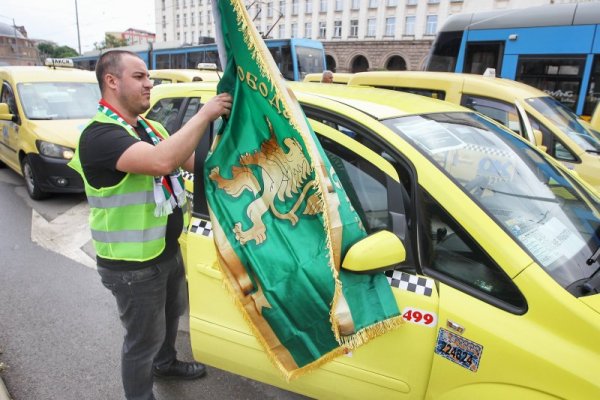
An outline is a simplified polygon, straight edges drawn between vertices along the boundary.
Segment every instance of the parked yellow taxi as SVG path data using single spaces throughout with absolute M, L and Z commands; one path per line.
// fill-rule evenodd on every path
M 535 88 L 512 80 L 478 75 L 438 72 L 389 71 L 387 72 L 368 72 L 358 73 L 349 80 L 349 85 L 363 85 L 409 92 L 448 101 L 468 107 L 484 114 L 498 121 L 520 134 L 533 144 L 538 145 L 545 151 L 568 167 L 576 171 L 590 184 L 600 191 L 600 133 L 589 128 L 589 125 L 577 117 L 573 112 L 549 95 Z
M 192 220 L 181 240 L 186 264 L 190 301 L 190 333 L 194 357 L 213 366 L 315 398 L 336 399 L 600 399 L 600 309 L 598 249 L 600 245 L 600 200 L 576 175 L 504 127 L 467 108 L 411 94 L 336 85 L 290 84 L 369 234 L 387 232 L 393 246 L 404 249 L 407 258 L 384 272 L 406 323 L 354 351 L 288 383 L 261 347 L 224 287 L 212 237 L 212 229 L 204 196 L 202 165 L 217 127 L 209 127 L 197 150 Z M 180 84 L 154 87 L 148 117 L 163 122 L 170 104 L 179 111 L 175 131 L 215 93 L 215 86 Z M 380 244 L 359 242 L 351 248 L 343 264 L 357 266 L 357 261 L 368 259 L 373 267 L 383 267 Z
M 161 84 L 168 83 L 199 82 L 203 81 L 208 82 L 218 82 L 220 79 L 221 72 L 218 71 L 215 63 L 199 63 L 196 69 L 161 69 L 149 70 L 150 78 L 155 86 Z
M 77 173 L 66 165 L 71 158 L 80 134 L 87 121 L 95 114 L 100 95 L 97 81 L 93 72 L 74 69 L 71 60 L 57 59 L 48 59 L 45 66 L 14 66 L 0 67 L 0 164 L 4 163 L 20 174 L 24 176 L 27 190 L 32 199 L 41 199 L 54 192 L 74 193 L 83 191 L 83 182 Z

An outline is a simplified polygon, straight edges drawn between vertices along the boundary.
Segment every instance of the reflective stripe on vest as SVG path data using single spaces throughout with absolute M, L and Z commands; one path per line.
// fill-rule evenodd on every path
M 144 192 L 141 192 L 113 195 L 106 197 L 88 196 L 88 202 L 90 207 L 104 209 L 132 205 L 154 203 L 154 196 L 153 191 L 148 191 Z
M 105 231 L 91 230 L 93 240 L 105 243 L 141 243 L 160 239 L 165 237 L 166 231 L 166 226 L 158 226 L 158 227 L 140 230 Z

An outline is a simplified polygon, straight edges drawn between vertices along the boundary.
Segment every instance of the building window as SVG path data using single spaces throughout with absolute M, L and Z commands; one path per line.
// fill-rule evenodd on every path
M 387 0 L 387 6 L 390 7 L 397 6 L 397 0 Z
M 379 1 L 377 0 L 369 0 L 368 7 L 371 8 L 377 8 L 378 6 Z
M 180 41 L 181 37 L 181 33 L 179 32 L 177 32 L 177 40 Z
M 305 13 L 312 13 L 313 9 L 313 7 L 312 0 L 306 0 L 305 5 Z
M 190 22 L 191 26 L 195 26 L 195 15 L 196 14 L 192 13 L 190 15 Z
M 165 33 L 163 33 L 163 41 L 165 41 L 166 43 L 167 39 L 167 34 Z
M 387 17 L 386 19 L 385 36 L 389 36 L 393 37 L 395 34 L 396 17 Z
M 360 6 L 360 0 L 352 0 L 351 9 L 354 10 L 358 10 Z
M 326 38 L 326 23 L 324 22 L 319 22 L 319 38 Z
M 343 9 L 343 0 L 335 0 L 335 11 L 342 11 Z
M 267 17 L 273 17 L 273 4 L 272 2 L 268 2 L 267 5 Z
M 320 12 L 327 12 L 327 8 L 328 2 L 327 0 L 320 0 Z
M 404 34 L 409 36 L 415 34 L 415 16 L 407 16 L 405 20 L 405 25 Z
M 374 18 L 369 18 L 367 21 L 367 31 L 366 36 L 369 37 L 375 37 L 376 33 L 376 19 Z
M 281 15 L 285 15 L 285 1 L 281 0 L 279 2 L 279 11 Z
M 439 4 L 440 1 L 438 0 L 428 0 L 428 4 Z
M 428 35 L 435 35 L 437 30 L 437 20 L 438 16 L 436 15 L 428 15 L 426 21 L 426 25 L 425 34 Z
M 407 0 L 406 4 L 410 6 L 415 5 L 417 5 L 418 1 L 419 0 Z
M 178 13 L 176 16 L 176 27 L 180 27 L 180 17 Z
M 179 7 L 179 0 L 175 0 L 175 8 L 178 9 Z
M 186 8 L 186 0 L 182 0 L 183 6 L 183 8 Z
M 162 27 L 165 28 L 166 28 L 166 17 L 164 14 L 162 17 Z
M 184 43 L 188 43 L 187 38 L 187 32 L 184 32 Z
M 285 36 L 285 26 L 283 25 L 279 25 L 278 28 L 278 37 L 280 38 L 284 38 Z
M 358 37 L 358 20 L 351 20 L 350 23 L 350 29 L 349 36 L 352 37 Z
M 299 7 L 298 0 L 292 0 L 292 15 L 298 15 Z
M 334 21 L 334 26 L 333 37 L 340 38 L 342 33 L 342 21 L 341 21 L 337 20 L 339 21 Z
M 165 0 L 161 0 L 161 7 L 162 11 L 165 11 Z
M 294 38 L 298 37 L 298 24 L 296 23 L 292 23 L 291 26 L 291 37 Z
M 183 26 L 186 27 L 187 27 L 187 15 L 185 12 L 183 15 Z
M 306 22 L 304 26 L 304 37 L 307 38 L 311 38 L 312 36 L 312 23 L 310 22 Z

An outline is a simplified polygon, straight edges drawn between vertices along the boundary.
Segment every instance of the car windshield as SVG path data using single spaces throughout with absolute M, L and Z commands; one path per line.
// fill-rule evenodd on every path
M 552 97 L 538 97 L 536 98 L 529 98 L 525 101 L 535 109 L 550 120 L 580 146 L 587 152 L 600 153 L 600 134 L 584 126 L 573 112 L 561 103 Z
M 447 175 L 453 179 L 524 248 L 528 251 L 551 276 L 564 287 L 587 278 L 595 271 L 597 265 L 590 266 L 585 263 L 600 245 L 600 199 L 585 189 L 529 145 L 514 135 L 474 113 L 440 113 L 391 119 L 384 122 L 400 135 L 413 143 Z
M 24 113 L 29 120 L 61 120 L 91 118 L 96 113 L 99 100 L 101 96 L 97 83 L 73 82 L 37 82 L 33 83 L 20 83 L 17 87 Z

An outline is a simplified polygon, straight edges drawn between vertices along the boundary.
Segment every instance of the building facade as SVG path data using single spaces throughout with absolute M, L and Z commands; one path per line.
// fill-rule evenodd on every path
M 322 41 L 325 47 L 328 69 L 340 72 L 356 72 L 368 70 L 422 70 L 437 31 L 451 14 L 487 10 L 519 8 L 556 3 L 572 3 L 576 0 L 268 0 L 264 1 L 246 1 L 257 28 L 266 37 L 278 38 L 299 37 L 310 38 Z M 181 43 L 197 44 L 205 38 L 214 36 L 214 27 L 210 0 L 155 0 L 155 6 L 157 41 L 177 41 Z
M 27 32 L 23 27 L 8 25 L 0 22 L 0 65 L 40 65 L 39 53 L 35 42 L 27 37 Z

